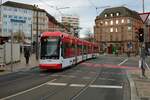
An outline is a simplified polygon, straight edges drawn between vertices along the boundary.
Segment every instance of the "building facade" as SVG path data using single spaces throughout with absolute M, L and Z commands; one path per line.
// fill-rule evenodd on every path
M 40 9 L 40 8 L 34 6 L 33 13 L 33 40 L 35 40 L 37 32 L 38 30 L 38 34 L 39 36 L 42 32 L 47 31 L 48 31 L 48 25 L 49 21 L 48 18 L 47 13 L 44 9 Z M 38 24 L 38 28 L 37 26 Z
M 8 2 L 10 1 L 6 2 L 3 5 L 2 3 L 1 10 L 1 15 L 2 13 L 1 18 L 2 23 L 1 26 L 1 33 L 0 35 L 6 37 L 10 37 L 12 32 L 14 34 L 12 35 L 18 34 L 20 33 L 25 35 L 26 37 L 30 37 L 31 35 L 31 29 L 32 31 L 31 27 L 33 18 L 33 11 L 30 9 L 25 8 L 21 7 L 21 8 L 16 6 L 15 8 L 13 5 L 9 5 L 13 3 L 12 2 Z
M 78 31 L 79 27 L 79 17 L 75 16 L 63 16 L 62 19 L 62 24 L 68 28 L 69 31 L 70 29 L 70 33 L 75 33 Z M 74 35 L 76 34 L 72 34 Z
M 48 24 L 48 31 L 54 32 L 55 31 L 59 31 L 63 32 L 68 33 L 68 31 L 65 27 L 64 25 L 57 21 L 54 17 L 47 13 L 48 19 L 49 19 Z
M 48 17 L 46 15 L 46 11 L 42 9 L 40 9 L 34 6 L 35 5 L 30 5 L 16 2 L 8 1 L 4 3 L 3 3 L 1 7 L 1 19 L 0 17 L 1 22 L 0 29 L 0 36 L 3 37 L 10 37 L 12 32 L 13 35 L 20 34 L 24 35 L 25 38 L 32 38 L 34 42 L 36 37 L 37 31 L 37 27 L 38 29 L 38 34 L 39 34 L 43 32 L 48 30 Z M 38 18 L 38 22 L 37 24 L 37 20 Z M 37 26 L 38 24 L 38 28 Z
M 138 53 L 138 40 L 135 32 L 137 28 L 143 27 L 143 24 L 141 19 L 137 12 L 131 10 L 125 7 L 116 7 L 114 8 L 109 8 L 104 10 L 100 15 L 96 17 L 95 21 L 94 32 L 94 36 L 96 40 L 100 45 L 100 50 L 104 52 L 111 53 L 115 53 L 116 51 L 116 50 L 120 52 L 118 53 L 125 53 L 130 52 L 135 54 Z

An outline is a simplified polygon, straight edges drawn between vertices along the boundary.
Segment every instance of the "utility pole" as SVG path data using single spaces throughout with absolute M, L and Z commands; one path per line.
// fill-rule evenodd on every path
M 142 3 L 143 12 L 144 14 L 145 10 L 144 0 L 142 0 Z
M 33 36 L 32 31 L 32 22 L 31 25 L 31 54 L 33 50 L 32 39 L 33 41 L 32 34 Z
M 40 59 L 39 58 L 39 51 L 38 38 L 38 5 L 34 5 L 34 6 L 36 13 L 36 60 Z
M 13 30 L 11 30 L 11 72 L 13 72 Z M 13 28 L 12 27 L 12 29 L 13 29 Z

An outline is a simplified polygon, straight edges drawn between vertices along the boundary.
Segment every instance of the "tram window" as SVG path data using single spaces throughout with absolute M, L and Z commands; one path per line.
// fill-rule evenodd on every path
M 49 59 L 58 59 L 59 57 L 59 47 L 60 39 L 57 37 L 42 37 L 41 40 L 41 59 L 46 59 L 44 58 Z
M 65 41 L 62 45 L 62 57 L 67 58 L 69 57 L 70 52 L 69 51 L 69 47 L 70 49 L 69 43 L 65 43 Z
M 81 55 L 82 53 L 82 45 L 77 45 L 78 51 L 78 55 Z
M 83 53 L 86 54 L 87 54 L 87 46 L 84 46 L 83 49 Z
M 66 42 L 63 42 L 62 45 L 62 57 L 65 58 L 73 57 L 75 54 L 75 44 Z

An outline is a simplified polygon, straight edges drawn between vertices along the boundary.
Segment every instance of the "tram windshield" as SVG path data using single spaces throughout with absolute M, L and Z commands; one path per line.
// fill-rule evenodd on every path
M 58 59 L 59 57 L 59 47 L 60 41 L 59 37 L 42 37 L 41 40 L 41 59 Z

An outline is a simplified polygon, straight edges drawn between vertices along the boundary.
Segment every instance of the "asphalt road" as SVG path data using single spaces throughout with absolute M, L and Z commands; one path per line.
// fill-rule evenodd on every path
M 6 75 L 0 76 L 0 85 L 1 89 L 0 94 L 0 100 L 50 100 L 130 100 L 130 88 L 126 73 L 126 69 L 130 69 L 133 65 L 135 67 L 137 63 L 132 59 L 124 57 L 104 56 L 100 56 L 99 58 L 86 61 L 86 62 L 81 63 L 74 67 L 69 68 L 62 71 L 51 71 L 43 72 L 41 71 L 37 68 L 32 69 L 29 71 L 21 71 L 19 72 Z

